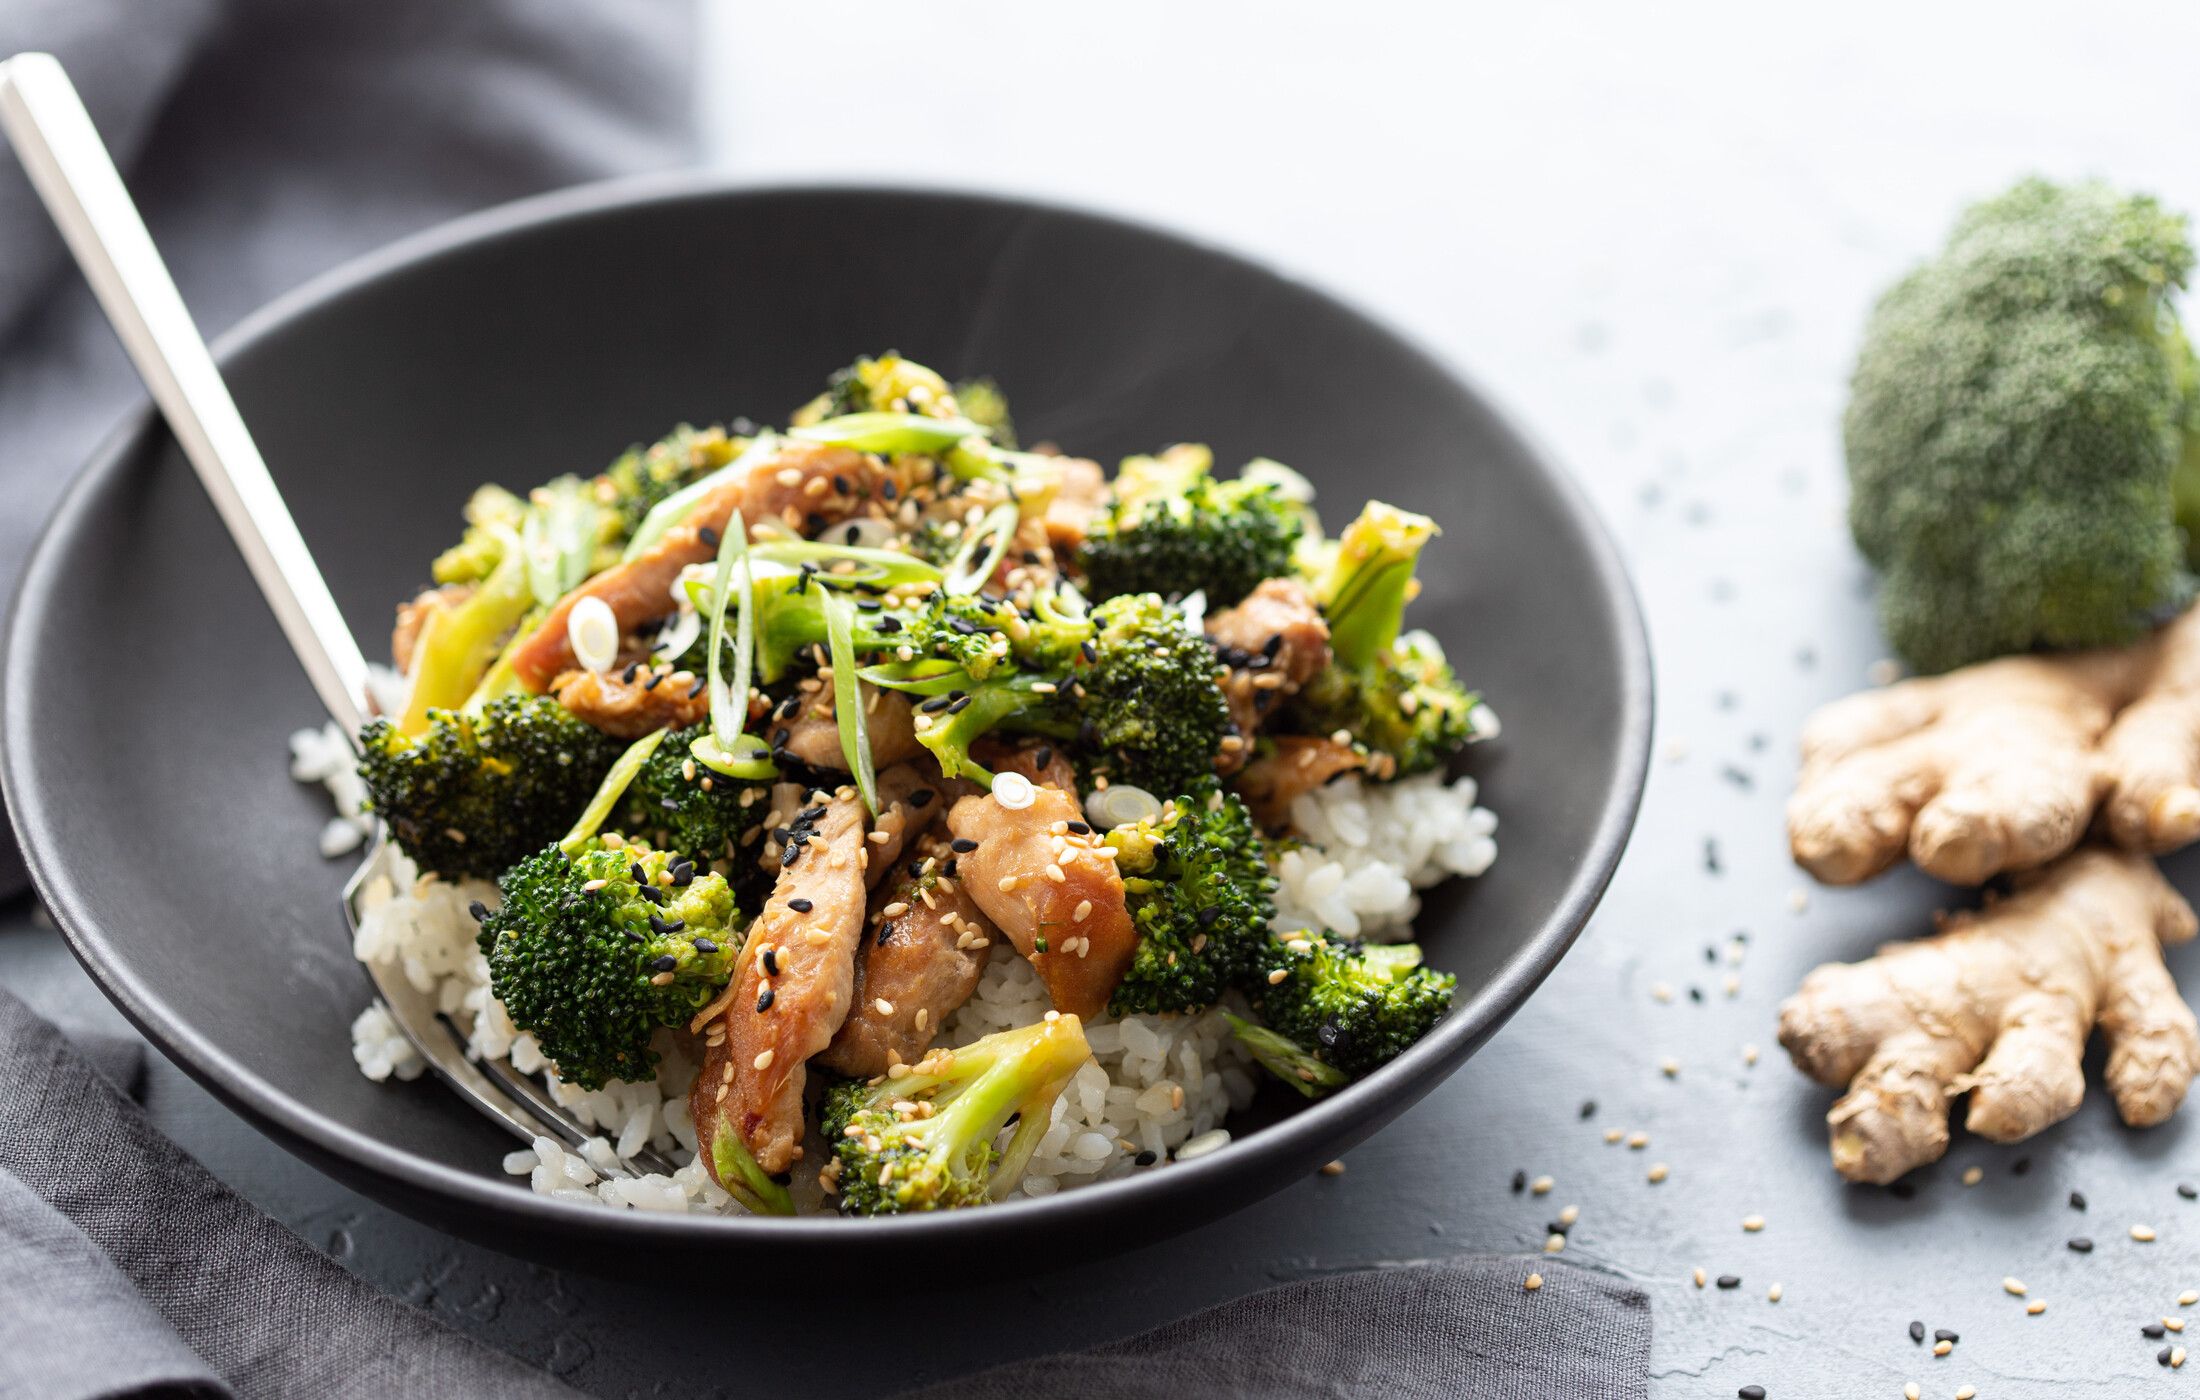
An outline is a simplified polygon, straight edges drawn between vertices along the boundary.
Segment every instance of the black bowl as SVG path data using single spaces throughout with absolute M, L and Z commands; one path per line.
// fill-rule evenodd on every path
M 228 380 L 340 602 L 370 652 L 483 479 L 521 485 L 598 464 L 676 421 L 781 417 L 856 352 L 896 347 L 951 374 L 997 375 L 1027 440 L 1051 439 L 1103 460 L 1179 439 L 1211 442 L 1224 465 L 1270 454 L 1305 471 L 1338 517 L 1374 493 L 1443 522 L 1411 620 L 1434 631 L 1507 722 L 1471 762 L 1504 824 L 1494 872 L 1435 894 L 1419 926 L 1433 962 L 1460 975 L 1458 1007 L 1433 1035 L 1381 1072 L 1204 1158 L 1119 1183 L 975 1211 L 862 1223 L 673 1217 L 575 1207 L 535 1196 L 497 1170 L 512 1142 L 435 1082 L 373 1085 L 354 1070 L 346 1028 L 370 992 L 346 945 L 337 892 L 352 864 L 316 854 L 327 799 L 286 776 L 285 734 L 320 718 L 314 697 L 173 440 L 148 409 L 97 455 L 43 536 L 15 601 L 4 685 L 5 788 L 41 891 L 91 975 L 150 1039 L 257 1127 L 350 1185 L 463 1236 L 559 1263 L 654 1271 L 734 1250 L 802 1274 L 959 1248 L 1034 1268 L 1133 1246 L 1243 1206 L 1352 1146 L 1430 1090 L 1498 1028 L 1564 954 L 1606 885 L 1632 823 L 1645 768 L 1652 699 L 1645 637 L 1621 564 L 1576 490 L 1458 378 L 1397 336 L 1327 297 L 1225 253 L 1112 219 L 1002 199 L 881 190 L 732 188 L 689 179 L 575 190 L 466 219 L 341 269 L 258 314 L 222 346 Z

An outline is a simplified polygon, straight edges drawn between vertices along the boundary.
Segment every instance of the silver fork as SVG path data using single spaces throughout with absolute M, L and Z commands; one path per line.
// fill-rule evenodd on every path
M 50 55 L 27 52 L 0 62 L 0 123 L 112 325 L 207 491 L 328 713 L 354 742 L 363 722 L 369 670 L 95 128 L 61 65 Z M 591 1135 L 535 1082 L 502 1059 L 470 1058 L 464 1033 L 401 973 L 368 963 L 367 972 L 391 1016 L 427 1064 L 461 1097 L 524 1141 L 546 1132 L 576 1150 Z M 354 939 L 362 916 L 360 897 L 372 878 L 388 869 L 387 830 L 378 824 L 374 844 L 343 890 L 343 910 Z M 630 1160 L 645 1170 L 670 1174 L 672 1163 L 647 1148 Z

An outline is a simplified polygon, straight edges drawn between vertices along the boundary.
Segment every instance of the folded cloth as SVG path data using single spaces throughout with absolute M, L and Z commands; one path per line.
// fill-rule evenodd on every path
M 40 49 L 60 56 L 112 150 L 201 328 L 211 336 L 278 293 L 348 257 L 471 209 L 578 181 L 678 163 L 692 157 L 693 0 L 630 0 L 591 5 L 525 0 L 0 0 L 0 56 Z M 0 495 L 0 594 L 12 594 L 24 554 L 62 488 L 112 424 L 142 396 L 138 383 L 14 161 L 0 155 Z M 0 820 L 0 898 L 23 888 L 22 865 Z
M 1544 1400 L 1640 1400 L 1647 1395 L 1652 1324 L 1647 1294 L 1631 1285 L 1544 1260 L 1474 1256 L 1321 1276 L 1264 1290 L 1119 1342 L 1073 1353 L 1027 1359 L 917 1392 L 904 1400 L 1227 1400 L 1331 1400 L 1335 1397 L 1380 1396 L 1388 1400 Z M 1532 1270 L 1543 1280 L 1533 1292 L 1523 1287 Z
M 0 989 L 0 1365 L 0 1395 L 78 1400 L 150 1394 L 347 1397 L 459 1396 L 489 1400 L 576 1396 L 546 1373 L 481 1345 L 357 1280 L 239 1197 L 159 1133 L 101 1074 L 129 1074 L 124 1057 L 102 1052 L 101 1069 L 13 995 Z

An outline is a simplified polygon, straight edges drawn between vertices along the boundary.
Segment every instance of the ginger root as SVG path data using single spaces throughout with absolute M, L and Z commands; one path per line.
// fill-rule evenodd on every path
M 2146 856 L 2088 847 L 2019 880 L 2018 891 L 1973 913 L 1950 917 L 1935 937 L 1887 946 L 1863 963 L 1821 965 L 1780 1009 L 1779 1038 L 1797 1066 L 1819 1082 L 1848 1089 L 1827 1114 L 1834 1166 L 1850 1180 L 1882 1184 L 1944 1155 L 1950 1098 L 1968 1092 L 1967 1128 L 1998 1143 L 2023 1139 L 2069 1116 L 2083 1097 L 2082 1054 L 2096 1024 L 2110 1044 L 2105 1079 L 2126 1124 L 2151 1127 L 2174 1113 L 2200 1063 L 2200 1031 L 2161 960 L 2161 946 L 2193 938 L 2196 915 Z
M 1976 885 L 1999 873 L 2039 867 L 2075 847 L 2098 815 L 2109 838 L 2127 850 L 2167 852 L 2200 837 L 2200 609 L 2194 609 L 2140 642 L 2122 648 L 2004 658 L 1847 697 L 1821 708 L 1804 727 L 1802 768 L 1786 814 L 1795 861 L 1824 883 L 1852 885 L 1880 873 L 1905 855 L 1927 873 L 1956 884 Z

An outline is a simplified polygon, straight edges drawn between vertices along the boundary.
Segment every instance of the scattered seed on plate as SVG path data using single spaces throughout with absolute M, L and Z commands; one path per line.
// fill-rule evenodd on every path
M 2086 1237 L 2073 1237 L 2067 1243 L 2069 1249 L 2074 1252 L 2081 1253 L 2090 1253 L 2094 1247 L 2092 1239 Z
M 1570 1228 L 1578 1221 L 1580 1214 L 1579 1206 L 1568 1204 L 1559 1214 L 1558 1219 L 1561 1224 Z
M 1630 1134 L 1626 1140 L 1626 1145 L 1632 1150 L 1640 1150 L 1647 1147 L 1650 1139 L 1647 1133 L 1638 1131 Z
M 1954 1344 L 1944 1339 L 1935 1342 L 1932 1348 L 1932 1353 L 1937 1357 L 1945 1357 L 1951 1353 Z
M 1978 1185 L 1983 1179 L 1983 1168 L 1975 1165 L 1968 1168 L 1962 1173 L 1961 1180 L 1964 1186 L 1969 1187 Z
M 1784 1289 L 1782 1284 L 1775 1282 L 1767 1289 L 1767 1298 L 1769 1302 L 1776 1303 L 1780 1302 L 1784 1294 Z
M 2088 1207 L 2088 1201 L 2081 1191 L 2074 1190 L 2069 1193 L 2068 1202 L 2071 1208 L 2080 1211 L 2085 1211 Z
M 1973 1386 L 1967 1384 L 1960 1387 L 1955 1393 L 1955 1400 L 1973 1400 L 1977 1395 L 1977 1389 Z
M 2196 1189 L 2191 1183 L 2180 1182 L 2176 1187 L 2177 1194 L 2182 1198 L 2188 1200 L 2200 1199 L 2200 1189 Z
M 1333 1160 L 1324 1164 L 1319 1170 L 1322 1175 L 1331 1177 L 1340 1176 L 1345 1172 L 1345 1164 L 1340 1160 Z
M 2150 1243 L 2155 1241 L 2157 1237 L 2156 1231 L 2150 1226 L 2143 1224 L 2135 1224 L 2130 1227 L 2129 1234 L 2133 1240 L 2142 1243 Z
M 1625 1135 L 1625 1129 L 1614 1128 L 1606 1131 L 1604 1135 L 1604 1141 L 1608 1144 L 1617 1144 Z
M 2181 1317 L 2167 1316 L 2161 1319 L 2161 1324 L 2168 1332 L 2180 1333 L 2184 1330 L 2185 1322 Z
M 1718 1288 L 1725 1290 L 1731 1290 L 1739 1287 L 1741 1280 L 1738 1275 L 1720 1275 L 1716 1281 Z
M 2034 1299 L 2028 1303 L 2025 1310 L 2027 1315 L 2036 1316 L 2042 1314 L 2048 1306 L 2044 1300 Z
M 1908 1326 L 1908 1334 L 1914 1343 L 1922 1344 L 1926 1335 L 1926 1330 L 1922 1321 L 1914 1320 Z
M 2181 1306 L 2190 1306 L 2196 1303 L 2200 1303 L 2200 1290 L 2187 1290 L 2179 1294 L 2176 1302 Z
M 1555 1184 L 1553 1178 L 1547 1174 L 1534 1179 L 1530 1186 L 1531 1193 L 1537 1196 L 1548 1194 Z
M 1546 1254 L 1556 1254 L 1562 1252 L 1565 1247 L 1566 1241 L 1565 1234 L 1553 1233 L 1547 1236 L 1543 1249 Z
M 1766 1222 L 1763 1216 L 1753 1214 L 1743 1218 L 1741 1226 L 1745 1232 L 1756 1233 L 1763 1230 Z
M 1737 1393 L 1739 1400 L 1766 1400 L 1767 1392 L 1763 1386 L 1754 1384 L 1741 1386 Z
M 1694 1285 L 1699 1290 L 1705 1287 L 1707 1279 L 1706 1271 L 1701 1266 L 1693 1268 L 1692 1277 Z
M 1921 1400 L 1921 1390 L 1917 1383 L 1909 1382 L 1904 1385 L 1904 1394 L 1905 1400 Z
M 2013 1277 L 2005 1277 L 2001 1283 L 2006 1292 L 2014 1296 L 2023 1296 L 2027 1291 L 2026 1285 L 2020 1280 Z
M 2141 1325 L 2140 1331 L 2143 1337 L 2152 1340 L 2161 1340 L 2167 1331 L 2160 1323 L 2150 1323 Z
M 1680 1065 L 1677 1059 L 1670 1057 L 1666 1057 L 1659 1062 L 1659 1070 L 1668 1078 L 1676 1078 L 1680 1072 Z
M 1543 1286 L 1543 1276 L 1539 1273 L 1531 1272 L 1524 1281 L 1523 1287 L 1526 1292 L 1536 1292 Z
M 1654 1000 L 1660 1003 L 1670 1003 L 1673 998 L 1673 990 L 1669 984 L 1662 982 L 1652 983 L 1650 994 Z
M 2171 1349 L 2169 1364 L 2173 1369 L 2181 1368 L 2185 1361 L 2187 1354 L 2185 1349 L 2181 1345 Z
M 1746 1066 L 1753 1066 L 1758 1062 L 1760 1054 L 1759 1047 L 1754 1044 L 1745 1044 L 1741 1051 L 1742 1059 Z
M 1669 1174 L 1669 1168 L 1666 1163 L 1660 1162 L 1652 1165 L 1648 1170 L 1647 1179 L 1650 1184 L 1659 1184 L 1666 1180 Z

